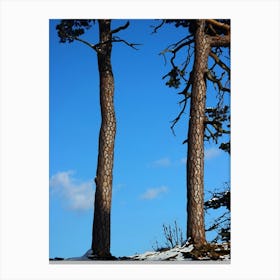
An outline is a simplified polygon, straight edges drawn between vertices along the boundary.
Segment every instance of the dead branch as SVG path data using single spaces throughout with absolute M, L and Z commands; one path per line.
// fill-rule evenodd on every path
M 164 57 L 164 65 L 168 64 L 167 63 L 166 54 L 168 52 L 172 52 L 167 48 L 165 49 L 158 54 L 161 55 Z M 166 76 L 168 76 L 167 74 Z
M 190 46 L 193 42 L 194 44 L 194 39 L 193 39 L 188 41 L 184 43 L 183 43 L 175 48 L 176 49 L 172 50 L 169 51 L 173 53 L 172 59 L 171 57 L 170 62 L 173 68 L 176 68 L 176 66 L 174 62 L 175 58 L 176 60 L 177 53 L 180 49 L 186 46 L 188 46 L 189 47 L 188 52 L 187 61 L 186 59 L 187 63 L 186 66 L 183 68 L 185 69 L 189 63 L 190 59 Z M 181 72 L 180 70 L 180 75 L 186 82 L 186 78 L 185 80 L 183 73 L 183 70 Z
M 152 33 L 152 34 L 157 33 L 158 28 L 159 29 L 165 24 L 166 20 L 162 20 L 162 22 L 157 26 L 150 26 L 154 28 L 153 32 Z
M 222 81 L 218 79 L 211 73 L 212 72 L 208 70 L 207 72 L 206 70 L 206 78 L 211 81 L 218 85 L 218 87 L 220 91 L 229 92 L 230 94 L 230 89 L 223 86 L 221 82 Z
M 130 43 L 125 40 L 118 37 L 113 37 L 112 40 L 112 42 L 121 42 L 132 48 L 136 50 L 140 50 L 135 47 L 136 46 L 141 45 L 143 44 L 134 43 Z
M 95 45 L 88 42 L 84 40 L 79 38 L 80 37 L 75 37 L 67 36 L 71 39 L 76 40 L 83 43 L 84 44 L 95 50 L 97 53 L 98 51 L 98 47 L 96 47 L 100 44 Z
M 183 107 L 176 118 L 172 121 L 172 123 L 171 127 L 170 127 L 174 136 L 176 135 L 174 129 L 174 127 L 176 124 L 180 119 L 185 110 L 187 103 L 187 99 L 188 99 L 187 97 L 185 98 L 181 101 L 179 102 L 182 103 L 183 103 Z
M 217 138 L 215 134 L 210 130 L 208 126 L 207 126 L 204 128 L 208 131 L 210 136 L 206 135 L 203 137 L 207 138 L 208 142 L 211 137 L 215 142 L 217 145 Z
M 171 50 L 172 53 L 176 53 L 177 52 L 182 48 L 185 46 L 187 46 L 195 42 L 195 40 L 193 39 L 189 40 L 188 41 L 183 43 L 178 46 L 173 50 Z
M 191 60 L 192 54 L 193 56 L 194 50 L 191 54 L 190 51 L 191 47 L 189 44 L 188 49 L 187 58 L 185 62 L 182 64 L 185 64 L 181 71 L 184 73 L 189 64 Z
M 185 37 L 177 42 L 168 46 L 167 49 L 175 48 L 180 44 L 186 40 L 187 40 L 193 37 L 193 34 L 189 35 Z
M 220 59 L 215 53 L 211 52 L 210 53 L 209 55 L 213 58 L 217 65 L 218 64 L 222 69 L 226 70 L 230 75 L 230 68 L 224 63 L 220 60 Z
M 183 107 L 177 116 L 172 122 L 171 128 L 173 135 L 175 135 L 174 128 L 177 123 L 180 119 L 185 110 L 187 104 L 187 100 L 191 97 L 191 93 L 188 93 L 188 91 L 193 82 L 193 76 L 191 71 L 190 76 L 188 82 L 185 88 L 182 92 L 178 93 L 179 94 L 184 94 L 185 96 L 185 98 L 178 103 L 181 104 L 183 103 Z
M 129 25 L 130 24 L 128 20 L 126 24 L 115 29 L 111 31 L 111 34 L 113 34 L 125 29 L 129 26 Z

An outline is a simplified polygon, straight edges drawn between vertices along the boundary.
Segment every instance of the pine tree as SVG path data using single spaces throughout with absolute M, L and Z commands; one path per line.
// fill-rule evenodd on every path
M 171 53 L 170 63 L 172 67 L 170 72 L 162 78 L 170 78 L 165 84 L 170 87 L 179 88 L 182 82 L 185 83 L 183 90 L 177 94 L 184 97 L 180 102 L 184 107 L 173 121 L 171 128 L 173 132 L 176 124 L 182 117 L 186 110 L 188 100 L 190 100 L 190 111 L 188 123 L 188 136 L 184 143 L 187 143 L 187 162 L 186 166 L 187 182 L 187 238 L 190 238 L 194 244 L 199 245 L 206 243 L 205 233 L 204 210 L 204 140 L 212 140 L 217 144 L 219 138 L 224 135 L 230 133 L 229 128 L 229 105 L 223 105 L 224 93 L 229 93 L 230 67 L 222 59 L 224 50 L 230 48 L 230 20 L 200 19 L 202 20 L 163 20 L 154 30 L 156 33 L 164 24 L 174 24 L 176 28 L 181 27 L 186 28 L 186 36 L 179 41 L 171 45 L 161 52 L 165 59 L 167 55 Z M 210 81 L 217 89 L 219 98 L 216 107 L 206 107 L 207 87 L 207 81 Z M 186 50 L 186 58 L 184 62 L 180 64 L 177 63 L 177 54 L 183 50 Z M 230 142 L 220 143 L 220 148 L 230 153 Z M 211 56 L 213 63 L 211 66 L 208 61 Z
M 114 106 L 114 79 L 111 61 L 112 42 L 121 42 L 133 48 L 137 45 L 130 43 L 114 35 L 129 26 L 129 22 L 113 30 L 111 28 L 111 20 L 98 20 L 99 30 L 99 42 L 95 44 L 88 42 L 80 37 L 84 32 L 92 27 L 96 20 L 62 20 L 57 26 L 58 35 L 62 43 L 78 41 L 89 47 L 97 53 L 100 84 L 100 97 L 101 119 L 101 126 L 99 136 L 98 161 L 95 182 L 96 185 L 92 234 L 92 247 L 93 255 L 99 258 L 111 258 L 110 248 L 111 224 L 111 211 L 112 189 L 113 173 L 114 151 L 116 128 L 116 120 Z

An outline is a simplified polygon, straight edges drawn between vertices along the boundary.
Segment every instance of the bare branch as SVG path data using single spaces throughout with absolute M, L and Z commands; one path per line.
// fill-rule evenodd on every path
M 210 36 L 210 45 L 213 47 L 228 47 L 230 44 L 230 35 L 220 36 L 222 35 L 218 35 L 216 36 Z
M 215 123 L 210 123 L 212 122 L 208 123 L 211 124 L 217 131 L 218 132 L 224 134 L 230 134 L 230 131 L 222 129 L 222 128 Z
M 188 49 L 187 58 L 185 62 L 184 61 L 185 66 L 183 67 L 181 71 L 184 72 L 185 72 L 185 71 L 189 64 L 191 60 L 192 54 L 193 56 L 194 51 L 191 53 L 190 54 L 191 47 L 189 44 Z
M 221 68 L 225 70 L 229 73 L 230 73 L 230 69 L 226 64 L 222 62 L 218 56 L 212 52 L 210 52 L 210 56 L 213 58 L 216 63 L 216 64 L 220 65 Z
M 122 42 L 131 47 L 137 50 L 139 50 L 134 46 L 141 45 L 141 44 L 132 43 L 128 43 L 127 41 L 116 36 L 111 38 L 113 39 L 102 42 L 101 42 L 95 45 L 88 42 L 76 36 L 76 37 L 69 36 L 67 37 L 73 40 L 76 40 L 83 43 L 84 44 L 95 50 L 97 53 L 100 52 L 99 48 L 101 47 L 99 46 L 106 44 L 110 42 Z M 128 20 L 126 24 L 115 29 L 110 32 L 111 34 L 116 33 L 127 28 L 129 26 L 129 22 Z
M 224 29 L 229 32 L 230 30 L 230 26 L 228 24 L 222 23 L 216 20 L 212 19 L 206 19 L 206 23 L 207 22 L 216 26 Z
M 118 37 L 113 37 L 112 40 L 112 42 L 121 42 L 132 48 L 136 50 L 140 50 L 135 47 L 136 46 L 141 45 L 143 44 L 131 43 L 130 43 L 125 40 Z
M 97 45 L 99 44 L 95 45 L 90 43 L 84 40 L 79 38 L 80 37 L 68 37 L 71 39 L 79 41 L 93 49 L 97 52 L 98 52 Z
M 165 54 L 168 50 L 166 48 L 165 50 L 159 53 L 160 56 L 161 54 L 164 58 L 164 64 L 166 67 L 167 62 Z
M 208 27 L 213 33 L 213 34 L 217 35 L 217 33 L 215 29 L 213 28 L 212 24 L 209 24 Z
M 174 53 L 178 52 L 182 47 L 187 46 L 195 42 L 195 40 L 193 39 L 191 40 L 186 41 L 188 42 L 183 43 L 177 47 L 173 50 L 171 51 Z
M 166 20 L 162 20 L 162 21 L 159 25 L 155 27 L 156 26 L 150 26 L 154 28 L 153 32 L 152 33 L 152 34 L 157 33 L 158 28 L 159 29 L 165 24 Z
M 173 53 L 173 55 L 171 59 L 170 58 L 170 62 L 173 68 L 177 67 L 176 66 L 174 62 L 175 59 L 178 51 L 182 48 L 186 46 L 189 46 L 189 48 L 191 44 L 194 43 L 194 39 L 190 40 L 186 42 L 185 42 L 178 46 L 173 50 L 168 50 Z M 190 59 L 190 54 L 188 49 L 188 55 L 187 59 L 191 60 Z M 187 79 L 184 79 L 183 75 L 179 75 L 185 80 Z
M 184 94 L 185 96 L 185 98 L 178 103 L 181 104 L 183 103 L 183 107 L 176 118 L 172 121 L 171 129 L 173 134 L 175 135 L 174 128 L 177 123 L 180 119 L 185 110 L 187 103 L 188 98 L 192 97 L 191 96 L 191 94 L 187 92 L 192 84 L 193 80 L 192 73 L 191 71 L 190 76 L 188 82 L 185 88 L 182 92 L 178 93 L 179 94 Z
M 177 42 L 177 43 L 170 45 L 165 49 L 159 53 L 159 55 L 163 55 L 165 63 L 166 66 L 166 58 L 165 54 L 169 52 L 171 52 L 173 55 L 170 61 L 172 65 L 173 69 L 174 68 L 176 67 L 174 63 L 174 61 L 176 57 L 178 51 L 185 46 L 190 46 L 193 42 L 194 44 L 194 39 L 189 40 L 193 35 L 190 35 L 186 37 Z M 189 55 L 189 49 L 188 51 L 188 57 Z M 185 40 L 188 40 L 188 41 L 184 42 Z M 184 43 L 182 43 L 183 41 Z
M 115 29 L 111 31 L 111 34 L 113 34 L 125 29 L 129 26 L 129 25 L 130 24 L 128 20 L 126 24 Z
M 188 91 L 193 82 L 193 72 L 190 72 L 189 79 L 186 86 L 183 91 L 178 93 L 179 95 L 184 94 L 186 98 L 188 98 L 192 95 L 189 93 L 188 92 Z
M 206 73 L 206 78 L 211 81 L 217 84 L 219 88 L 220 91 L 229 92 L 230 94 L 230 89 L 223 86 L 220 80 L 218 79 L 214 76 L 213 75 L 211 72 L 211 71 L 208 70 Z
M 222 129 L 222 128 L 219 124 L 221 123 L 217 121 L 211 121 L 207 120 L 209 121 L 205 121 L 205 124 L 210 125 L 212 125 L 218 133 L 229 134 L 231 133 L 229 132 L 231 131 L 227 130 Z
M 217 138 L 215 134 L 210 130 L 208 126 L 206 126 L 205 129 L 209 132 L 210 136 L 205 135 L 205 136 L 209 142 L 209 138 L 210 140 L 212 138 L 215 142 L 217 145 Z
M 173 135 L 175 135 L 174 128 L 174 127 L 176 124 L 180 119 L 185 110 L 187 103 L 187 101 L 188 97 L 184 98 L 181 102 L 180 100 L 180 103 L 183 103 L 183 107 L 176 118 L 172 121 L 172 124 L 170 128 L 171 128 Z
M 189 35 L 186 37 L 180 40 L 176 43 L 172 44 L 167 47 L 167 49 L 174 48 L 176 47 L 184 41 L 189 39 L 194 36 L 193 35 L 192 33 L 191 35 Z

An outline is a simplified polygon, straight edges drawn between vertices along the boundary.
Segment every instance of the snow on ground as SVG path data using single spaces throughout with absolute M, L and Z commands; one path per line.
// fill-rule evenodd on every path
M 76 261 L 86 261 L 90 260 L 89 257 L 90 256 L 92 255 L 92 251 L 90 248 L 84 255 L 80 257 L 76 257 L 68 258 L 65 260 Z
M 167 261 L 194 262 L 193 254 L 194 246 L 191 244 L 187 243 L 182 246 L 177 246 L 173 248 L 169 249 L 165 249 L 160 251 L 150 251 L 140 254 L 136 254 L 131 256 L 125 257 L 121 257 L 110 260 L 105 261 L 139 261 L 143 262 L 163 261 Z M 214 252 L 218 253 L 222 250 L 227 250 L 225 254 L 221 254 L 218 258 L 214 260 L 210 258 L 207 254 L 203 257 L 198 257 L 195 261 L 202 262 L 200 261 L 207 262 L 229 263 L 230 259 L 230 249 L 228 243 L 224 243 L 219 245 L 214 251 Z M 90 248 L 83 256 L 64 259 L 60 258 L 52 259 L 52 261 L 86 261 L 90 263 L 95 260 L 100 261 L 92 254 L 92 250 Z
M 177 246 L 171 249 L 165 251 L 157 252 L 158 251 L 147 252 L 143 254 L 139 254 L 131 256 L 130 257 L 131 259 L 136 260 L 156 261 L 176 260 L 178 261 L 181 260 L 185 260 L 184 253 L 187 253 L 192 251 L 193 249 L 193 245 L 189 245 L 185 244 L 185 245 L 181 247 Z

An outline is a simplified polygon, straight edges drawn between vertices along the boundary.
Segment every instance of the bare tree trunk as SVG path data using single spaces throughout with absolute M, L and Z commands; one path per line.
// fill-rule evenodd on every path
M 99 35 L 100 39 L 98 49 L 98 66 L 100 78 L 100 91 L 101 121 L 101 125 L 99 137 L 99 144 L 98 159 L 97 172 L 95 180 L 96 186 L 94 209 L 94 214 L 92 238 L 92 247 L 93 253 L 100 257 L 110 257 L 110 227 L 111 221 L 110 217 L 111 211 L 112 189 L 113 171 L 114 146 L 116 130 L 116 121 L 114 109 L 114 80 L 111 63 L 112 38 L 111 31 L 111 20 L 99 20 Z
M 206 87 L 205 74 L 208 68 L 208 58 L 210 50 L 210 43 L 204 32 L 205 24 L 205 20 L 198 20 L 195 36 L 195 58 L 193 72 L 193 81 L 191 97 L 191 104 L 189 124 L 188 139 L 187 172 L 187 237 L 192 239 L 192 242 L 197 245 L 201 245 L 206 243 L 204 217 L 204 125 L 205 115 L 206 93 Z

